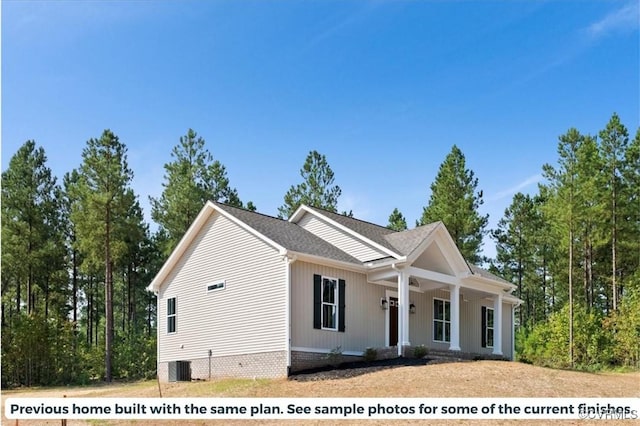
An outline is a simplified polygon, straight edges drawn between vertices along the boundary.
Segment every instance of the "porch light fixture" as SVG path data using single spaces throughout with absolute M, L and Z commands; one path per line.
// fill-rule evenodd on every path
M 383 296 L 380 300 L 380 305 L 381 309 L 385 310 L 388 309 L 388 302 L 386 298 L 384 297 Z
M 416 307 L 414 303 L 410 303 L 409 307 L 409 311 L 411 314 L 415 314 L 416 312 Z

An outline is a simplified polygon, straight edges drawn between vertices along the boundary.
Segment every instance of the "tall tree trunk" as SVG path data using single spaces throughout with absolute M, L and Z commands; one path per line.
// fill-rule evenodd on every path
M 28 266 L 27 289 L 27 313 L 31 315 L 32 309 L 32 260 L 31 262 L 32 254 L 32 250 L 33 250 L 31 238 L 32 238 L 32 224 L 29 220 L 29 234 L 28 239 L 29 237 L 28 248 Z
M 569 273 L 568 277 L 569 293 L 569 346 L 570 364 L 573 369 L 574 363 L 574 355 L 573 332 L 573 267 L 573 231 L 570 227 L 569 234 Z
M 587 275 L 589 283 L 589 289 L 588 287 L 589 294 L 588 298 L 589 304 L 589 311 L 594 307 L 594 295 L 593 272 L 593 245 L 591 241 L 589 241 L 588 248 L 588 264 L 587 262 L 588 271 Z
M 77 255 L 77 251 L 72 249 L 72 262 L 73 266 L 72 281 L 72 288 L 73 318 L 73 323 L 74 330 L 77 330 L 77 321 L 78 289 L 78 274 Z
M 87 344 L 90 345 L 93 343 L 93 327 L 94 317 L 93 313 L 95 308 L 94 307 L 94 300 L 93 279 L 93 275 L 89 275 L 89 294 L 87 308 L 87 317 L 88 315 L 87 324 Z
M 50 278 L 48 275 L 45 281 L 45 318 L 48 319 L 49 317 L 49 305 L 50 281 L 49 283 Z
M 127 330 L 130 335 L 133 328 L 131 328 L 132 316 L 132 312 L 135 310 L 132 305 L 133 298 L 132 295 L 132 272 L 133 268 L 131 263 L 128 263 L 127 268 L 127 308 L 126 313 L 127 311 Z
M 546 270 L 547 266 L 546 265 L 546 250 L 547 249 L 543 248 L 543 257 L 542 262 L 543 260 L 542 278 L 543 300 L 543 319 L 546 320 L 547 318 L 547 301 L 546 297 L 547 293 L 546 278 L 547 275 Z
M 20 313 L 21 303 L 20 304 L 21 294 L 21 279 L 19 278 L 17 279 L 16 280 L 16 312 L 19 316 Z
M 122 287 L 121 310 L 121 330 L 123 334 L 126 334 L 126 329 L 127 311 L 128 307 L 127 302 L 127 287 L 125 284 L 127 280 L 125 268 L 122 268 L 122 283 L 123 283 Z
M 617 284 L 616 280 L 617 270 L 616 251 L 617 239 L 617 227 L 616 196 L 615 179 L 615 175 L 613 180 L 612 209 L 612 291 L 613 311 L 615 312 L 617 309 Z
M 110 247 L 110 210 L 107 206 L 106 217 L 106 229 L 105 252 L 105 318 L 106 322 L 105 339 L 105 379 L 108 383 L 112 381 L 112 351 L 114 331 L 113 304 L 113 283 L 112 266 Z

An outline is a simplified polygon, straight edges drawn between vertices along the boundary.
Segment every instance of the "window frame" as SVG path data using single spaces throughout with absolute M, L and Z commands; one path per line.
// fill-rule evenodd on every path
M 166 298 L 167 302 L 166 314 L 167 324 L 167 334 L 177 334 L 177 296 Z M 173 313 L 170 313 L 170 302 L 173 301 Z M 173 331 L 171 331 L 170 324 L 173 324 Z
M 486 306 L 483 306 L 484 318 L 482 318 L 483 329 L 482 331 L 484 338 L 483 340 L 485 344 L 483 347 L 488 348 L 494 348 L 495 338 L 495 315 L 494 308 Z M 489 326 L 489 312 L 491 312 L 491 326 Z M 491 339 L 489 339 L 489 330 L 491 330 Z M 491 341 L 491 343 L 488 342 Z
M 433 333 L 432 338 L 433 342 L 442 343 L 450 343 L 451 337 L 451 310 L 450 301 L 442 298 L 434 297 L 433 300 Z M 442 302 L 443 306 L 443 319 L 437 318 L 438 313 L 438 309 L 436 307 L 436 302 Z M 442 326 L 442 340 L 438 340 L 436 334 L 436 324 L 441 322 Z M 447 312 L 449 314 L 449 318 L 447 321 Z M 447 336 L 449 337 L 449 340 L 446 340 Z M 446 332 L 448 327 L 448 333 Z
M 339 325 L 339 280 L 336 278 L 325 276 L 321 276 L 321 329 L 324 330 L 334 331 L 338 331 Z M 324 297 L 325 293 L 325 281 L 330 281 L 334 283 L 333 296 L 333 302 L 326 302 Z M 332 315 L 334 327 L 329 327 L 325 326 L 325 306 L 333 307 L 332 308 L 333 315 Z

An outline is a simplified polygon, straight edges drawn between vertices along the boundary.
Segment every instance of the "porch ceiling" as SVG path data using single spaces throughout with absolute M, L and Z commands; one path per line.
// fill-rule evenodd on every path
M 409 286 L 410 290 L 424 292 L 436 290 L 440 290 L 449 291 L 451 285 L 456 285 L 460 286 L 460 292 L 464 301 L 471 301 L 480 300 L 486 298 L 491 298 L 503 291 L 501 288 L 492 286 L 485 283 L 479 283 L 462 278 L 445 274 L 439 272 L 413 267 L 407 267 L 403 269 L 409 274 Z M 398 288 L 398 271 L 390 267 L 374 272 L 368 274 L 368 281 L 377 284 L 387 286 L 394 288 Z

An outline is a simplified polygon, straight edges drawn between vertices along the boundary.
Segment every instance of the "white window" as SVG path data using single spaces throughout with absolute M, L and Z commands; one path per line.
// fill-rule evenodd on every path
M 226 285 L 226 281 L 220 281 L 212 283 L 211 283 L 207 285 L 207 292 L 209 293 L 225 289 Z
M 176 298 L 174 297 L 167 299 L 167 333 L 176 333 Z
M 433 311 L 433 340 L 440 342 L 450 342 L 450 330 L 451 326 L 450 317 L 450 302 L 446 300 L 434 298 Z
M 333 278 L 322 277 L 322 329 L 337 330 L 338 295 L 338 280 Z
M 491 308 L 483 307 L 482 311 L 483 315 L 482 321 L 483 327 L 483 334 L 482 339 L 483 347 L 493 348 L 494 342 L 494 310 Z

